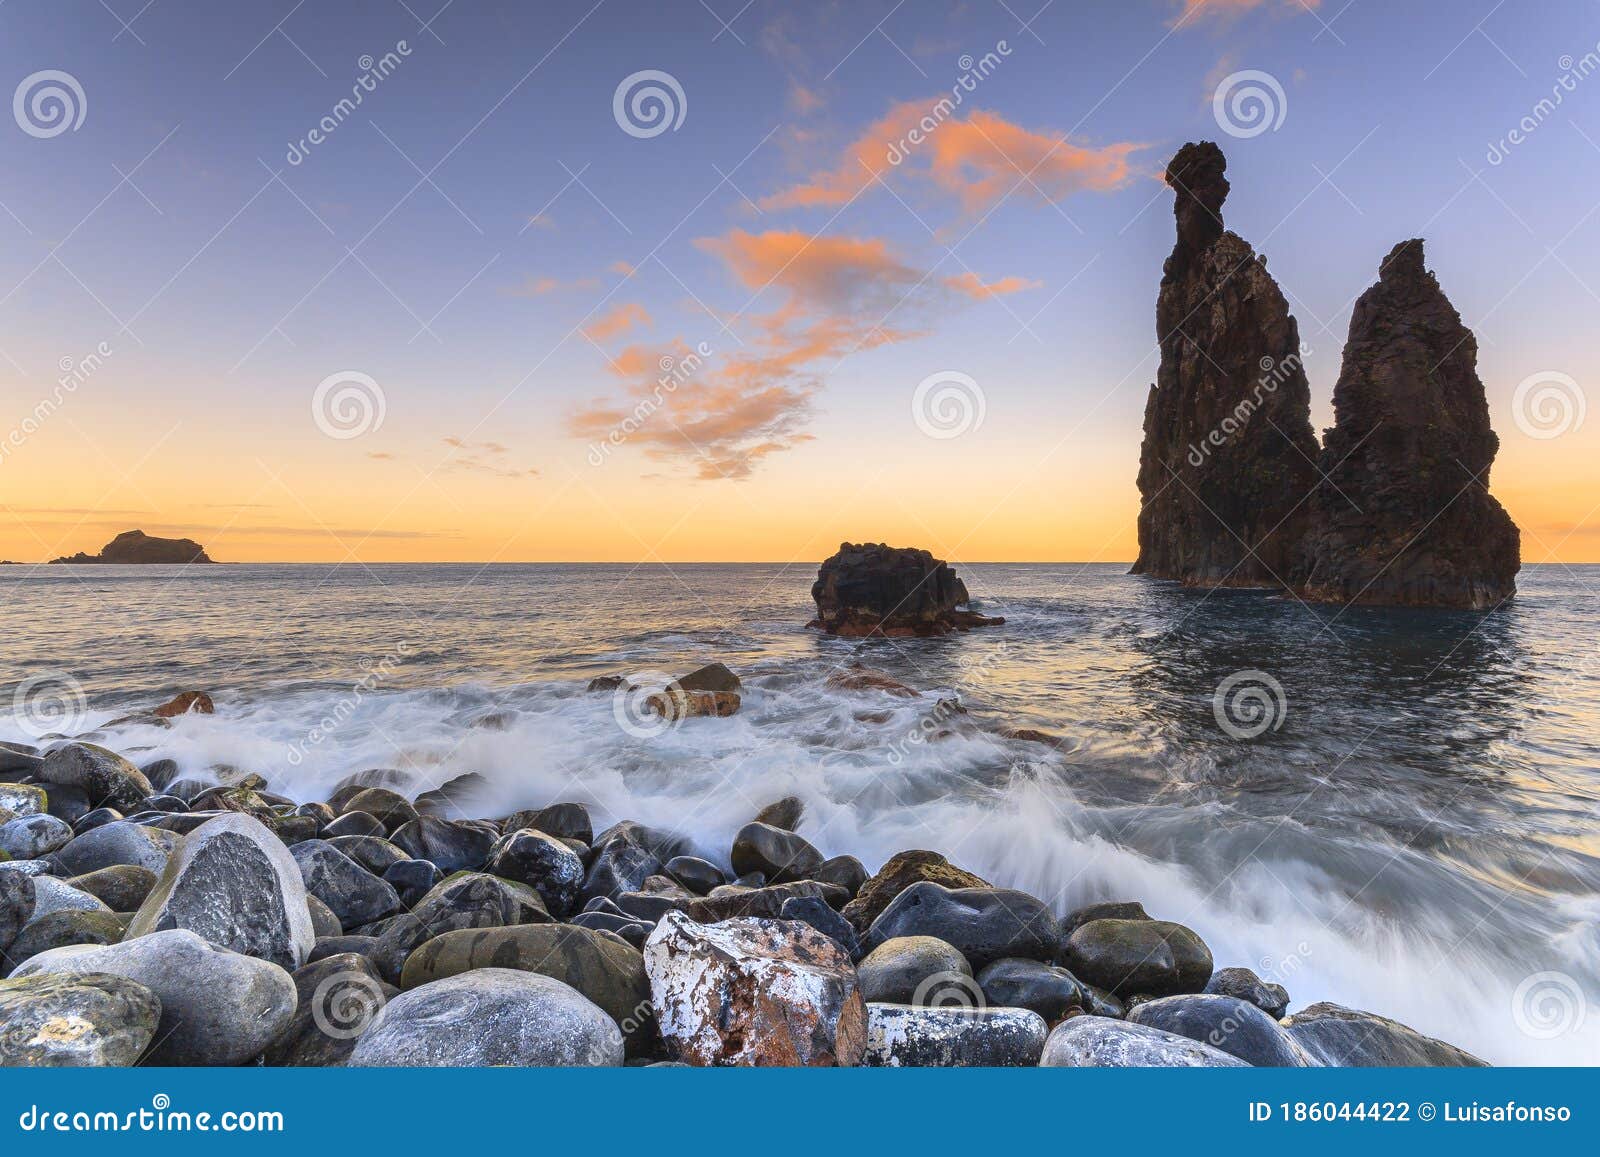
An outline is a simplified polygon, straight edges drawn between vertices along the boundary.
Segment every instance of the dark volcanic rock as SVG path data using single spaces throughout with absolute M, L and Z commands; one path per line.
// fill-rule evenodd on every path
M 266 1064 L 276 1066 L 331 1067 L 344 1066 L 360 1036 L 398 990 L 382 981 L 369 960 L 355 953 L 341 953 L 309 962 L 292 974 L 298 1000 L 292 1020 L 263 1058 Z
M 139 530 L 131 530 L 119 534 L 94 557 L 83 553 L 52 559 L 52 563 L 82 564 L 89 563 L 112 564 L 164 564 L 213 563 L 199 543 L 188 539 L 168 539 L 150 536 Z
M 1477 342 L 1424 264 L 1423 240 L 1413 239 L 1397 245 L 1382 262 L 1379 281 L 1358 299 L 1352 314 L 1341 373 L 1334 391 L 1335 426 L 1327 432 L 1320 465 L 1324 476 L 1312 504 L 1316 525 L 1306 545 L 1305 597 L 1334 602 L 1491 609 L 1513 595 L 1520 558 L 1520 531 L 1488 490 L 1489 470 L 1500 444 L 1490 425 L 1484 387 L 1476 372 Z
M 942 854 L 926 850 L 908 850 L 896 854 L 875 874 L 858 887 L 855 897 L 843 908 L 843 914 L 863 933 L 898 894 L 915 883 L 929 881 L 951 888 L 989 887 L 988 881 L 949 863 Z
M 1162 359 L 1147 401 L 1138 485 L 1142 502 L 1138 520 L 1139 555 L 1132 572 L 1207 586 L 1280 586 L 1293 584 L 1311 514 L 1308 499 L 1316 483 L 1317 444 L 1309 419 L 1309 392 L 1297 327 L 1281 291 L 1249 244 L 1223 227 L 1220 210 L 1229 189 L 1224 155 L 1214 143 L 1185 144 L 1169 164 L 1165 178 L 1176 194 L 1177 243 L 1166 263 L 1157 306 L 1157 333 Z
M 735 836 L 730 857 L 733 870 L 739 875 L 761 871 L 772 883 L 786 883 L 809 878 L 825 859 L 808 841 L 792 832 L 762 822 L 754 822 L 744 826 Z
M 1265 981 L 1251 969 L 1240 967 L 1232 967 L 1216 971 L 1206 986 L 1205 993 L 1231 996 L 1246 1001 L 1261 1009 L 1275 1019 L 1281 1019 L 1285 1015 L 1290 999 L 1287 989 L 1282 985 Z
M 398 984 L 405 963 L 412 950 L 430 939 L 458 929 L 510 926 L 527 923 L 548 923 L 551 919 L 538 893 L 526 885 L 479 873 L 458 875 L 441 883 L 421 899 L 412 910 L 386 920 L 371 958 L 385 979 Z
M 872 924 L 862 943 L 869 951 L 896 937 L 920 935 L 936 937 L 955 947 L 976 969 L 1007 956 L 1049 961 L 1059 951 L 1062 939 L 1059 924 L 1047 906 L 1028 894 L 1014 890 L 990 888 L 951 889 L 925 880 L 901 892 Z M 1209 978 L 1209 958 L 1205 974 Z
M 834 634 L 852 637 L 940 635 L 952 630 L 1005 622 L 960 608 L 970 600 L 965 584 L 943 560 L 935 559 L 928 551 L 912 548 L 892 548 L 882 544 L 842 544 L 838 552 L 821 564 L 812 592 L 819 613 L 809 626 Z
M 413 857 L 431 862 L 447 873 L 459 871 L 476 871 L 482 868 L 488 858 L 496 838 L 492 831 L 463 822 L 445 820 L 431 816 L 422 816 L 399 827 L 390 837 L 391 841 Z
M 1038 961 L 1016 958 L 997 960 L 983 968 L 976 979 L 986 1001 L 991 1005 L 1029 1009 L 1037 1013 L 1053 1026 L 1073 1009 L 1086 1009 L 1090 999 L 1083 985 L 1065 968 Z
M 1164 997 L 1139 1004 L 1128 1013 L 1128 1021 L 1184 1036 L 1216 1048 L 1258 1067 L 1304 1067 L 1317 1063 L 1275 1020 L 1253 1004 L 1234 997 L 1214 994 L 1194 994 Z
M 1286 1019 L 1282 1024 L 1290 1037 L 1314 1058 L 1329 1066 L 1352 1067 L 1483 1067 L 1486 1063 L 1457 1047 L 1422 1034 L 1391 1019 L 1325 1002 L 1317 1003 Z
M 537 890 L 549 911 L 559 917 L 575 909 L 585 873 L 583 862 L 575 852 L 558 838 L 530 828 L 509 832 L 493 845 L 485 870 L 496 876 L 528 884 Z
M 47 784 L 47 791 L 53 792 L 48 785 L 60 784 L 78 788 L 85 793 L 91 808 L 110 806 L 127 813 L 138 810 L 155 791 L 149 780 L 130 762 L 108 749 L 87 743 L 69 743 L 53 749 L 45 759 L 39 775 Z M 67 820 L 74 823 L 82 814 Z
M 1082 925 L 1065 940 L 1064 963 L 1079 979 L 1123 998 L 1135 995 L 1159 996 L 1201 992 L 1210 979 L 1214 962 L 1210 951 L 1198 935 L 1185 926 L 1166 921 L 1129 919 L 1094 919 Z

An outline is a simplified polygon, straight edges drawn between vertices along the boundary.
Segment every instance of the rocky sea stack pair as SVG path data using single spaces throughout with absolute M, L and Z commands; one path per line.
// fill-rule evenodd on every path
M 1310 396 L 1298 327 L 1276 282 L 1248 243 L 1224 228 L 1220 210 L 1229 190 L 1221 149 L 1207 142 L 1186 144 L 1169 163 L 1165 178 L 1176 194 L 1177 242 L 1165 266 L 1156 313 L 1161 362 L 1146 408 L 1140 468 L 1139 556 L 1132 572 L 1202 586 L 1277 586 L 1325 602 L 1492 609 L 1513 595 L 1519 562 L 1519 530 L 1488 490 L 1488 473 L 1498 447 L 1476 366 L 1477 342 L 1424 264 L 1422 239 L 1403 240 L 1381 263 L 1378 281 L 1356 301 L 1334 397 L 1335 423 L 1319 447 L 1310 422 Z

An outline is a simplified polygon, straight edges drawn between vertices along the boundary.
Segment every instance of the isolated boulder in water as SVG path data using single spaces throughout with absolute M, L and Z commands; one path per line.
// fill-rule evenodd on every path
M 704 926 L 675 911 L 664 916 L 646 943 L 643 955 L 662 1037 L 675 1058 L 699 1066 L 851 1066 L 861 1063 L 866 1041 L 866 1013 L 851 960 L 837 943 L 803 923 L 742 918 Z
M 289 974 L 274 964 L 219 947 L 186 930 L 174 929 L 102 947 L 73 946 L 42 953 L 18 968 L 18 975 L 109 974 L 137 982 L 159 997 L 160 1026 L 146 1063 L 157 1065 L 240 1065 L 267 1048 L 286 1028 L 296 1009 L 296 989 Z
M 1317 442 L 1310 421 L 1309 392 L 1297 326 L 1282 292 L 1250 245 L 1222 225 L 1221 208 L 1229 190 L 1224 155 L 1214 143 L 1184 144 L 1166 168 L 1166 183 L 1174 190 L 1177 241 L 1165 265 L 1157 303 L 1158 373 L 1147 399 L 1139 472 L 1138 558 L 1132 572 L 1206 586 L 1283 586 L 1293 584 L 1311 514 L 1307 498 L 1316 483 Z
M 1127 1019 L 1131 1022 L 1176 1033 L 1219 1049 L 1258 1067 L 1303 1067 L 1316 1064 L 1309 1054 L 1288 1035 L 1279 1023 L 1253 1004 L 1233 997 L 1211 994 L 1191 994 L 1164 997 L 1139 1004 L 1129 1011 Z
M 1326 434 L 1313 510 L 1316 526 L 1306 545 L 1305 598 L 1339 602 L 1491 609 L 1512 596 L 1520 563 L 1520 533 L 1508 514 L 1489 492 L 1489 472 L 1500 442 L 1491 428 L 1484 387 L 1476 372 L 1477 342 L 1424 264 L 1423 241 L 1415 238 L 1397 245 L 1382 262 L 1379 281 L 1358 299 L 1352 314 L 1342 367 L 1333 397 L 1336 424 Z
M 1121 997 L 1137 995 L 1159 996 L 1202 992 L 1211 977 L 1213 958 L 1205 943 L 1191 929 L 1175 923 L 1155 920 L 1102 919 L 1085 922 L 1065 940 L 1064 963 L 1078 979 Z
M 544 975 L 501 968 L 480 968 L 415 988 L 389 1001 L 359 1040 L 347 1064 L 352 1067 L 618 1066 L 624 1061 L 623 1034 L 611 1017 L 573 988 Z
M 1249 1067 L 1245 1062 L 1219 1049 L 1183 1036 L 1143 1025 L 1094 1015 L 1070 1017 L 1051 1031 L 1039 1063 L 1041 1067 L 1139 1067 L 1143 1068 L 1228 1067 Z
M 101 974 L 67 976 L 33 975 L 0 980 L 0 1067 L 55 1067 L 130 1066 L 138 1060 L 155 1033 L 162 1003 L 146 987 L 118 976 Z
M 1037 1066 L 1049 1031 L 1045 1021 L 1036 1013 L 1022 1008 L 920 1007 L 901 1004 L 868 1004 L 868 1041 L 863 1064 L 876 1067 L 1028 1067 Z
M 741 680 L 725 665 L 720 662 L 713 662 L 675 680 L 675 685 L 686 691 L 715 692 L 738 694 L 743 690 Z
M 741 705 L 741 695 L 731 692 L 686 690 L 676 685 L 670 685 L 660 692 L 649 695 L 645 700 L 645 707 L 654 714 L 670 720 L 705 717 L 726 717 L 736 713 Z
M 812 591 L 818 614 L 808 625 L 828 633 L 852 637 L 941 635 L 955 629 L 1001 624 L 1005 621 L 960 608 L 970 601 L 966 586 L 949 566 L 923 549 L 893 548 L 883 544 L 842 544 L 837 552 L 821 564 Z
M 1291 1038 L 1324 1065 L 1346 1067 L 1485 1067 L 1487 1063 L 1455 1046 L 1427 1036 L 1390 1019 L 1323 1001 L 1287 1018 L 1282 1025 Z
M 188 929 L 215 945 L 265 960 L 291 971 L 303 963 L 315 940 L 300 869 L 286 847 L 260 821 L 241 813 L 226 813 L 206 822 L 187 835 L 165 867 L 154 889 L 135 915 L 127 934 L 130 939 L 167 929 Z
M 152 714 L 161 718 L 168 718 L 183 715 L 191 712 L 201 714 L 213 714 L 215 709 L 211 696 L 203 691 L 192 690 L 179 693 L 170 700 L 152 709 Z
M 1047 906 L 1037 899 L 1020 891 L 991 888 L 950 889 L 931 882 L 920 882 L 900 893 L 871 925 L 862 943 L 869 951 L 894 938 L 915 935 L 932 936 L 953 945 L 975 969 L 1008 956 L 1050 961 L 1061 948 L 1060 926 Z
M 79 788 L 84 792 L 91 807 L 111 806 L 127 814 L 139 810 L 147 798 L 155 794 L 153 786 L 138 768 L 118 754 L 95 744 L 68 743 L 54 749 L 46 756 L 39 775 L 48 784 L 61 784 Z

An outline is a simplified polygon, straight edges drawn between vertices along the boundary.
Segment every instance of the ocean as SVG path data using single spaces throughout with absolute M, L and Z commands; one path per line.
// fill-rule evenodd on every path
M 87 731 L 190 687 L 212 692 L 218 713 L 181 718 L 169 729 L 123 724 L 101 737 L 139 762 L 171 756 L 191 775 L 220 764 L 261 773 L 277 793 L 320 800 L 349 772 L 397 767 L 417 792 L 477 772 L 463 805 L 482 816 L 569 799 L 587 803 L 599 827 L 623 817 L 678 830 L 724 864 L 733 833 L 762 806 L 791 793 L 807 804 L 800 831 L 827 855 L 856 854 L 872 869 L 902 848 L 931 848 L 998 884 L 1026 889 L 1063 912 L 1096 900 L 1129 899 L 1200 932 L 1221 966 L 1245 965 L 1289 988 L 1294 1009 L 1324 999 L 1382 1013 L 1504 1064 L 1600 1064 L 1600 566 L 1525 566 L 1517 599 L 1493 615 L 1314 606 L 1262 591 L 1199 591 L 1126 575 L 1124 564 L 959 564 L 978 610 L 1007 617 L 1006 625 L 938 639 L 842 640 L 807 631 L 814 565 L 241 565 L 206 567 L 6 567 L 0 574 L 8 681 L 0 690 L 0 739 L 28 740 L 42 727 Z M 585 691 L 593 675 L 633 674 L 646 684 L 719 659 L 745 680 L 739 714 L 663 727 L 639 710 L 638 696 Z M 919 690 L 914 698 L 828 687 L 828 675 L 859 661 Z M 1002 728 L 1032 728 L 1059 741 L 1003 737 Z

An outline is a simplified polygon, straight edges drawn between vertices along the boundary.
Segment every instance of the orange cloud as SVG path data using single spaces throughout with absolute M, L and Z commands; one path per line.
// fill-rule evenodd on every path
M 647 325 L 651 323 L 651 317 L 644 307 L 637 303 L 625 303 L 614 308 L 583 328 L 582 332 L 593 341 L 604 341 L 622 334 L 637 325 Z
M 598 288 L 599 282 L 594 278 L 581 278 L 565 282 L 553 277 L 546 276 L 537 278 L 527 277 L 520 285 L 501 288 L 501 293 L 508 296 L 521 297 L 530 297 L 543 296 L 562 289 L 591 289 Z
M 821 95 L 809 88 L 797 82 L 792 82 L 789 93 L 789 102 L 796 112 L 802 115 L 807 115 L 822 108 L 825 102 Z
M 815 308 L 841 308 L 877 289 L 916 282 L 921 274 L 894 256 L 882 239 L 816 235 L 798 230 L 773 230 L 755 234 L 736 228 L 724 237 L 698 239 L 696 246 L 721 258 L 742 286 L 758 294 L 771 285 L 789 293 L 797 305 Z
M 907 101 L 896 105 L 850 144 L 836 166 L 761 201 L 763 208 L 837 207 L 850 201 L 876 180 L 903 174 L 929 181 L 938 190 L 956 196 L 968 213 L 983 211 L 1014 191 L 1054 201 L 1080 191 L 1108 191 L 1124 185 L 1131 175 L 1128 156 L 1143 146 L 1128 141 L 1097 147 L 1069 142 L 1064 136 L 1028 130 L 994 113 L 975 109 L 962 118 L 952 96 L 925 101 Z
M 1016 293 L 1021 291 L 1040 287 L 1042 282 L 1015 276 L 1004 277 L 986 284 L 976 273 L 969 271 L 959 275 L 943 278 L 944 284 L 968 296 L 979 300 Z

